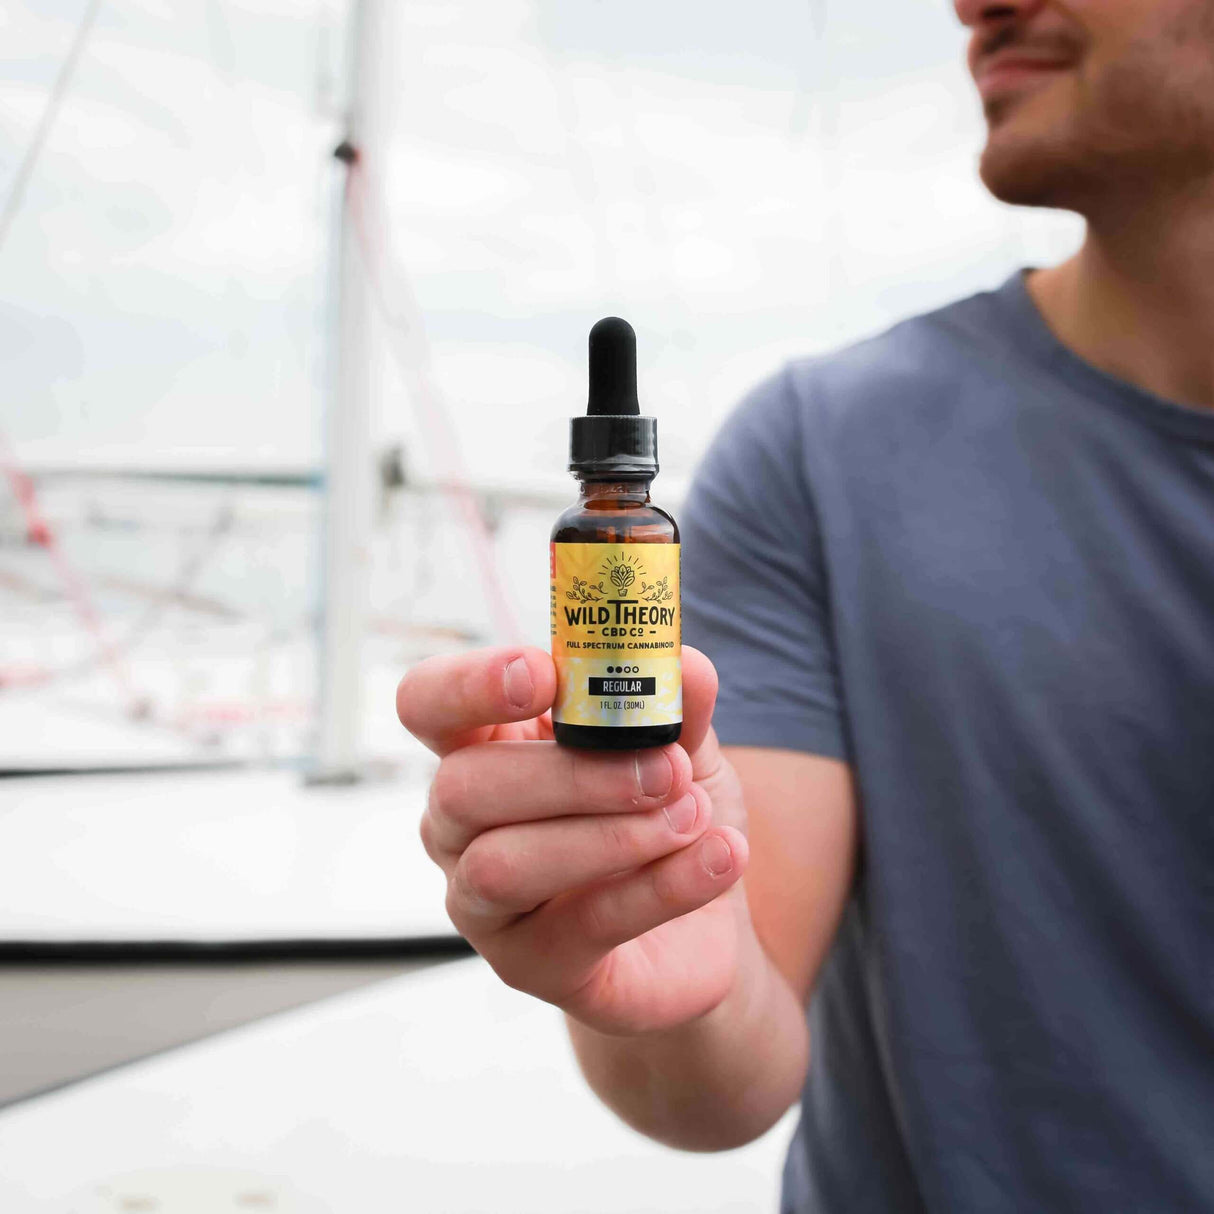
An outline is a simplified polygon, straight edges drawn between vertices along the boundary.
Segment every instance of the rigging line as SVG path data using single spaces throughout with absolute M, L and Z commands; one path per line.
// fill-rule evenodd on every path
M 22 206 L 26 189 L 67 93 L 86 42 L 101 6 L 101 0 L 89 0 L 78 25 L 71 45 L 64 59 L 40 117 L 33 136 L 18 168 L 0 216 L 0 250 L 1 252 L 13 223 Z
M 188 595 L 193 583 L 231 528 L 231 504 L 225 502 L 201 541 L 183 561 L 171 582 L 155 596 L 125 633 L 96 654 L 56 667 L 43 667 L 17 673 L 0 666 L 0 689 L 16 686 L 40 686 L 47 683 L 88 675 L 102 661 L 114 656 L 128 657 L 154 628 L 169 606 Z M 44 546 L 48 528 L 31 497 L 32 512 L 28 513 L 27 532 L 35 542 Z M 148 705 L 141 705 L 141 716 L 147 716 Z M 3 470 L 13 479 L 11 470 L 6 466 Z
M 421 326 L 398 314 L 391 306 L 378 267 L 390 258 L 376 255 L 384 250 L 384 241 L 373 241 L 370 223 L 381 217 L 378 198 L 370 194 L 368 176 L 361 165 L 360 152 L 352 149 L 354 155 L 347 161 L 346 202 L 374 304 L 386 326 L 400 334 L 413 349 L 414 357 L 408 357 L 398 342 L 388 344 L 406 381 L 413 386 L 413 397 L 421 403 L 435 444 L 442 447 L 452 482 L 448 490 L 463 509 L 465 523 L 478 554 L 477 564 L 488 604 L 496 608 L 511 641 L 520 641 L 522 633 L 500 574 L 495 548 L 482 509 L 470 486 L 459 444 L 431 376 L 428 352 Z M 416 318 L 419 309 L 406 274 L 392 258 L 397 285 L 406 300 L 410 314 Z

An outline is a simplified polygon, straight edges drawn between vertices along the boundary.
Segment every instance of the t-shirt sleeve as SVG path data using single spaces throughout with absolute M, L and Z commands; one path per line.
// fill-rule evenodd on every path
M 717 667 L 721 685 L 713 723 L 723 743 L 793 749 L 847 760 L 848 744 L 831 627 L 828 592 L 812 491 L 803 469 L 804 421 L 790 366 L 752 389 L 717 434 L 699 466 L 680 517 L 684 640 L 707 654 Z

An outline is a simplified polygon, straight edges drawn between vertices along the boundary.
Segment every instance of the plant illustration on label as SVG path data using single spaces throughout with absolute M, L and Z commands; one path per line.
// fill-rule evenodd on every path
M 652 587 L 643 582 L 639 593 L 642 599 L 649 602 L 662 602 L 671 600 L 674 596 L 674 592 L 667 587 L 668 578 L 662 577 Z
M 621 594 L 625 593 L 635 580 L 635 576 L 630 568 L 624 565 L 617 565 L 612 571 L 610 576 L 613 584 Z
M 633 584 L 637 575 L 646 576 L 646 571 L 639 556 L 631 553 L 617 554 L 613 553 L 605 558 L 600 567 L 599 572 L 609 579 L 621 594 L 625 594 Z
M 586 581 L 575 577 L 572 581 L 572 589 L 566 592 L 566 598 L 576 601 L 585 602 L 595 602 L 600 601 L 605 593 L 601 582 L 594 586 L 589 586 Z

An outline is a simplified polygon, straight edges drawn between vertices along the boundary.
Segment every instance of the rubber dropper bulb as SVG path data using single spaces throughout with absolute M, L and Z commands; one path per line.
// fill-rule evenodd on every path
M 658 470 L 656 422 L 654 418 L 641 416 L 637 393 L 637 368 L 636 335 L 631 325 L 622 318 L 611 316 L 598 321 L 589 332 L 589 389 L 586 415 L 570 418 L 570 470 L 579 476 L 655 476 Z
M 610 316 L 598 321 L 589 332 L 589 388 L 587 415 L 640 415 L 637 391 L 637 368 L 636 335 L 631 325 L 622 318 Z

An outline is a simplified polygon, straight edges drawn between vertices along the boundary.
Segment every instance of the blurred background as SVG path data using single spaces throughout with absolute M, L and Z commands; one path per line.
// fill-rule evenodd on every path
M 341 1169 L 287 1183 L 295 1160 L 336 1150 L 323 1136 L 276 1158 L 280 1188 L 221 1178 L 253 1140 L 236 1135 L 186 1184 L 180 1170 L 202 1139 L 138 1088 L 185 1064 L 195 1107 L 232 1126 L 232 1075 L 277 1052 L 295 1073 L 287 1040 L 365 1041 L 362 1066 L 418 1066 L 391 1031 L 393 1007 L 434 1017 L 409 1037 L 419 1058 L 458 1000 L 481 1056 L 464 1041 L 427 1074 L 464 1113 L 497 1083 L 506 1109 L 521 1077 L 549 1074 L 561 1099 L 530 1111 L 579 1140 L 584 1169 L 605 1166 L 597 1196 L 578 1206 L 542 1152 L 530 1168 L 517 1143 L 486 1173 L 498 1209 L 647 1209 L 628 1185 L 685 1174 L 689 1209 L 774 1209 L 780 1135 L 735 1162 L 674 1156 L 618 1127 L 578 1086 L 555 1013 L 498 988 L 476 958 L 436 967 L 431 959 L 461 950 L 443 910 L 443 883 L 415 837 L 432 761 L 395 723 L 392 689 L 411 662 L 451 648 L 519 640 L 547 646 L 547 529 L 575 489 L 565 473 L 567 418 L 585 405 L 585 333 L 600 315 L 624 315 L 638 332 L 642 405 L 661 419 L 663 469 L 654 497 L 675 509 L 700 452 L 741 393 L 789 358 L 833 348 L 1072 252 L 1083 232 L 1074 215 L 1009 209 L 987 196 L 975 171 L 985 129 L 950 0 L 771 0 L 744 7 L 672 0 L 41 0 L 0 5 L 0 882 L 1 1099 L 35 1142 L 117 1106 L 160 1145 L 124 1155 L 109 1137 L 52 1186 L 46 1156 L 24 1147 L 9 1209 L 196 1208 L 120 1205 L 134 1190 L 85 1183 L 127 1166 L 175 1192 L 271 1193 L 279 1209 L 303 1209 Z M 420 1184 L 417 1209 L 478 1209 L 461 1161 L 495 1151 L 463 1143 L 444 1172 L 417 1128 L 412 1173 L 368 1170 L 369 1129 L 340 1129 L 349 1161 L 382 1184 Z M 192 1048 L 124 1071 L 34 1102 L 30 1094 L 291 1007 L 313 1006 Z M 389 1069 L 381 1084 L 405 1119 L 441 1105 Z M 316 1208 L 388 1209 L 363 1197 Z M 532 1060 L 502 1074 L 501 1049 Z

